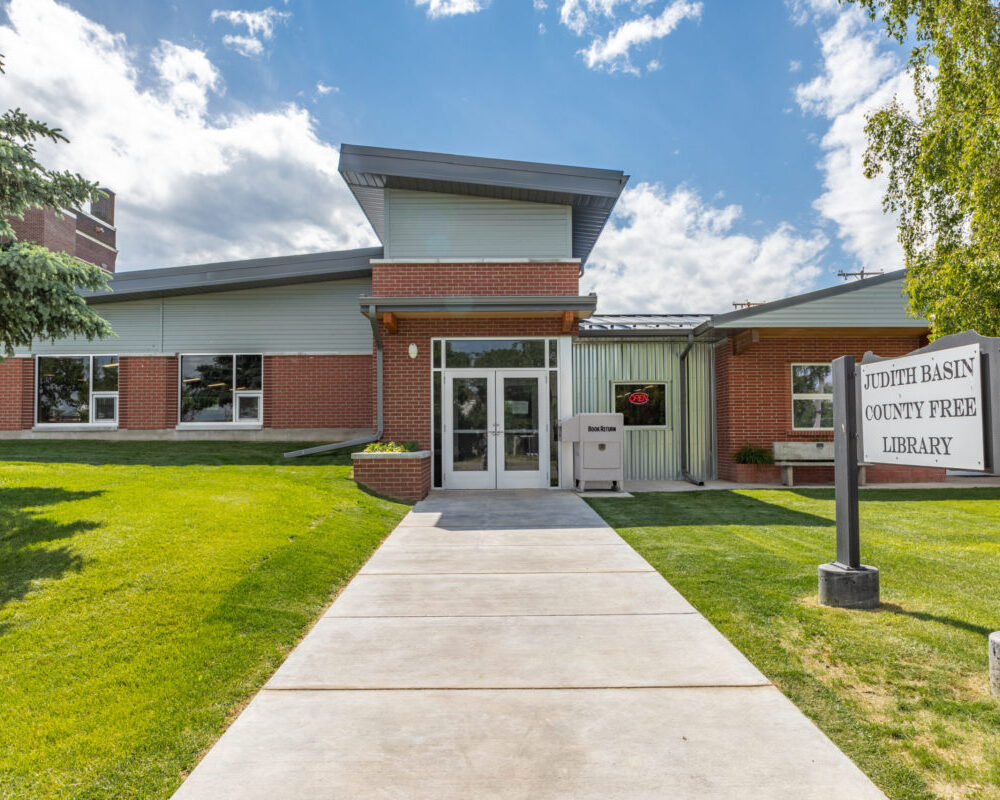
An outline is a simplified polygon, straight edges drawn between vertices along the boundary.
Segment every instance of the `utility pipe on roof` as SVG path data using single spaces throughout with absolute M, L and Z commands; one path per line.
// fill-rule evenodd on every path
M 682 478 L 697 486 L 703 486 L 705 482 L 692 476 L 688 470 L 688 429 L 687 380 L 687 357 L 694 344 L 694 332 L 688 334 L 688 342 L 679 359 L 680 395 L 680 449 Z
M 376 415 L 376 431 L 371 435 L 347 441 L 287 452 L 283 454 L 285 458 L 291 458 L 322 453 L 340 449 L 372 443 L 380 440 L 384 431 L 384 385 L 383 370 L 384 364 L 383 343 L 378 326 L 376 305 L 370 304 L 367 312 L 360 312 L 368 319 L 371 326 L 376 347 L 376 400 L 377 404 Z

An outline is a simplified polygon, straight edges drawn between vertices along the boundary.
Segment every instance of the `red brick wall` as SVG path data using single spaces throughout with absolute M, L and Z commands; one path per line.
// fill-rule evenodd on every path
M 317 427 L 346 428 L 374 428 L 375 390 L 374 356 L 309 355 L 305 356 L 265 356 L 263 368 L 264 403 L 264 426 L 268 428 L 294 428 Z
M 746 443 L 771 448 L 776 441 L 833 441 L 833 431 L 794 431 L 792 427 L 791 363 L 828 362 L 843 355 L 852 355 L 859 360 L 868 349 L 882 356 L 901 356 L 925 344 L 923 334 L 884 336 L 876 330 L 870 335 L 855 335 L 839 338 L 824 336 L 820 333 L 777 338 L 763 337 L 738 355 L 734 354 L 732 337 L 717 346 L 715 353 L 716 385 L 716 408 L 719 478 L 726 480 L 738 480 L 732 457 L 734 452 Z M 867 469 L 869 482 L 944 480 L 944 471 L 937 469 L 875 465 Z M 830 482 L 833 477 L 832 468 L 795 468 L 795 482 Z M 767 471 L 776 483 L 780 478 L 777 467 Z
M 115 268 L 116 252 L 82 237 L 76 236 L 75 256 L 79 258 L 102 267 L 113 272 Z
M 0 362 L 0 430 L 10 430 L 29 429 L 33 427 L 34 407 L 34 361 L 30 358 L 11 358 Z
M 171 356 L 124 356 L 119 359 L 119 427 L 126 429 L 173 429 L 178 423 L 178 358 Z
M 20 240 L 37 242 L 50 249 L 75 254 L 76 240 L 76 219 L 67 215 L 59 216 L 51 209 L 30 209 L 24 213 L 24 219 L 11 218 L 11 224 Z
M 358 458 L 356 453 L 353 459 L 354 478 L 357 483 L 380 495 L 404 502 L 415 502 L 423 498 L 429 493 L 431 484 L 431 463 L 430 452 L 419 458 L 395 458 L 389 455 L 379 458 Z
M 68 215 L 58 216 L 54 210 L 34 208 L 25 212 L 23 219 L 10 218 L 11 224 L 19 240 L 35 242 L 53 250 L 65 252 L 114 272 L 117 253 L 76 234 L 78 228 L 97 238 L 106 241 L 114 247 L 116 235 L 114 231 L 102 226 L 102 231 L 97 231 L 95 223 L 85 217 L 76 218 Z
M 549 336 L 562 335 L 559 319 L 523 319 L 399 319 L 396 334 L 391 334 L 381 325 L 384 348 L 385 370 L 385 428 L 384 439 L 402 442 L 417 441 L 421 448 L 431 448 L 431 380 L 430 337 Z M 412 342 L 418 346 L 418 358 L 410 359 L 407 349 Z
M 372 289 L 373 296 L 434 296 L 577 295 L 579 291 L 579 264 L 563 263 L 475 264 L 373 264 Z

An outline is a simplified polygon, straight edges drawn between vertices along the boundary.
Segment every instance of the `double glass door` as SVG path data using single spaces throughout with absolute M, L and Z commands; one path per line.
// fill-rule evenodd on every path
M 543 488 L 549 486 L 548 377 L 546 370 L 463 370 L 459 372 L 445 372 L 442 439 L 444 488 L 470 489 Z

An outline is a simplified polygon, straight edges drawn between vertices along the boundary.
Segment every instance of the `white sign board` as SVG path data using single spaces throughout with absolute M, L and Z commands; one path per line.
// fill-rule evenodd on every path
M 858 416 L 863 438 L 863 458 L 864 462 L 977 470 L 983 470 L 985 461 L 980 345 L 978 343 L 860 365 L 860 401 Z

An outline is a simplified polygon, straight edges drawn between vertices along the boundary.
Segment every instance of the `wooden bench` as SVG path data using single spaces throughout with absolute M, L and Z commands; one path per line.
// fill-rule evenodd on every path
M 775 465 L 781 467 L 782 483 L 789 487 L 794 487 L 794 467 L 799 466 L 834 466 L 834 444 L 830 442 L 774 442 L 773 447 L 774 460 Z M 865 466 L 859 464 L 859 485 L 865 485 Z

